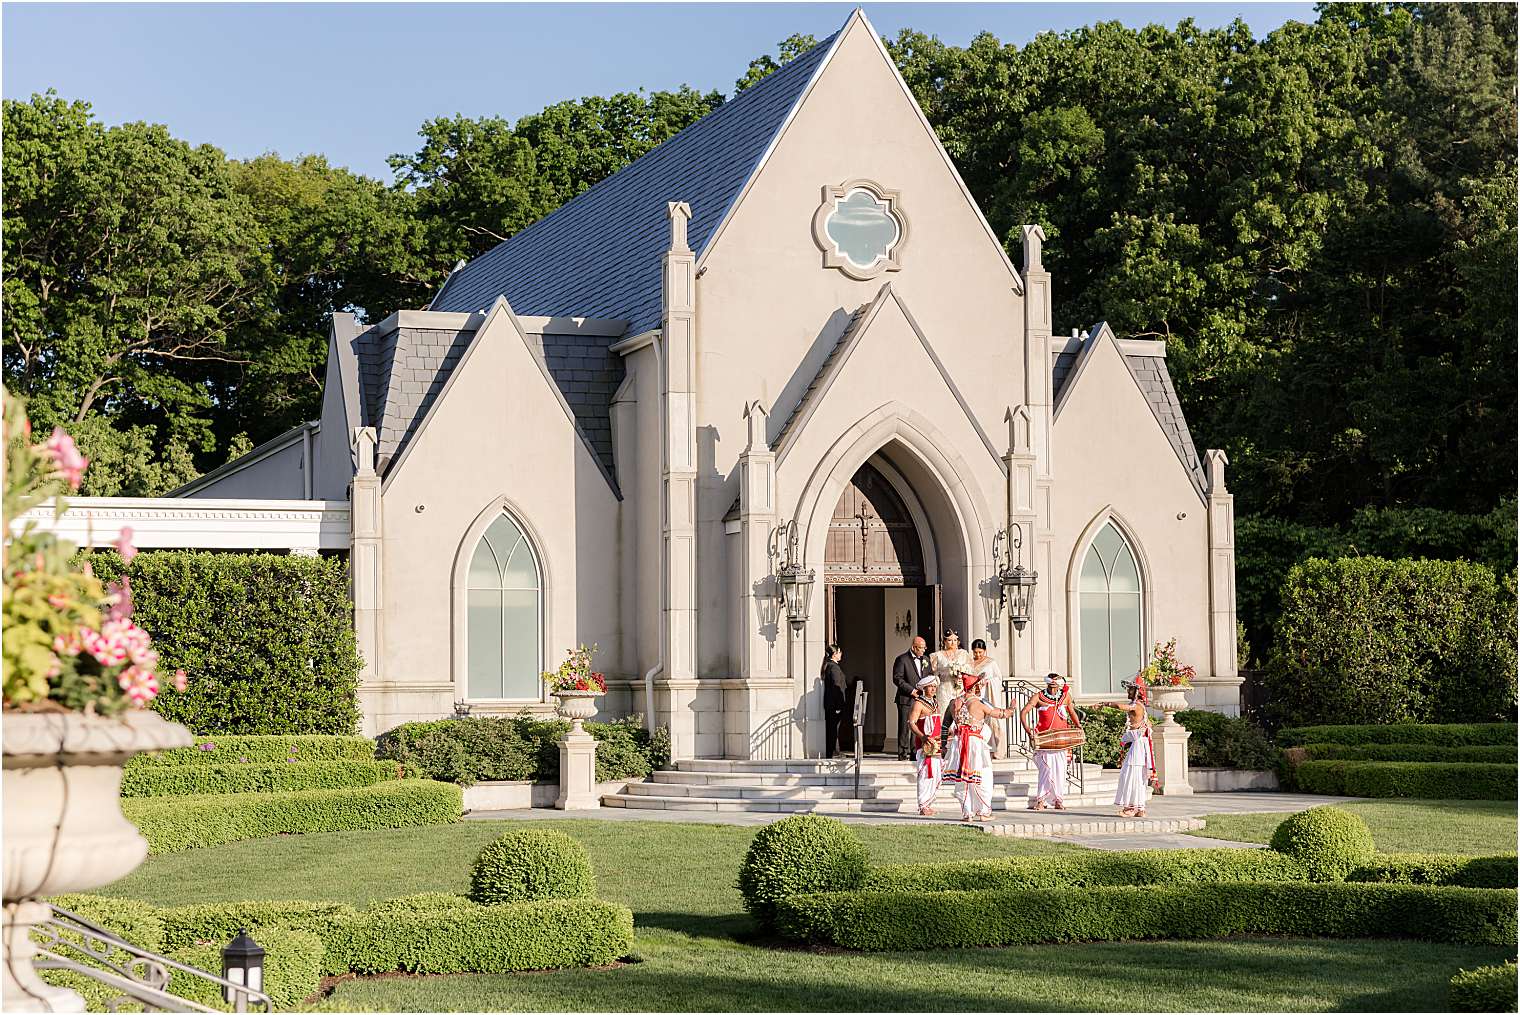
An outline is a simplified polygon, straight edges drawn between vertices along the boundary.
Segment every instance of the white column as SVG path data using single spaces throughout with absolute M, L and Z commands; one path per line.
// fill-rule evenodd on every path
M 663 575 L 662 634 L 665 670 L 662 681 L 674 758 L 692 758 L 696 728 L 693 707 L 696 689 L 696 546 L 695 505 L 697 473 L 695 431 L 695 256 L 687 241 L 687 225 L 692 213 L 689 204 L 674 201 L 667 205 L 671 239 L 663 260 L 662 354 L 661 358 Z
M 1206 464 L 1209 487 L 1208 506 L 1210 640 L 1211 641 L 1211 676 L 1238 678 L 1235 579 L 1235 558 L 1233 538 L 1233 498 L 1225 486 L 1224 474 L 1228 460 L 1225 451 L 1214 449 L 1206 452 Z
M 1007 449 L 1003 458 L 1007 475 L 1006 510 L 1006 527 L 1021 540 L 1022 550 L 1016 551 L 1009 547 L 1010 554 L 1016 561 L 1021 553 L 1026 567 L 1032 569 L 1037 547 L 1037 520 L 1036 503 L 1038 476 L 1038 463 L 1032 447 L 1031 411 L 1026 404 L 1008 410 L 1005 419 L 1009 429 Z M 1022 633 L 1012 627 L 1005 604 L 1002 622 L 1011 650 L 1009 676 L 1020 679 L 1033 679 L 1037 676 L 1035 647 L 1038 642 L 1040 592 L 1045 591 L 1036 586 L 1035 616 Z M 1041 580 L 1048 581 L 1048 571 Z
M 1052 281 L 1042 262 L 1043 229 L 1038 224 L 1022 226 L 1025 348 L 1025 402 L 1029 415 L 1029 448 L 1035 459 L 1033 540 L 1025 542 L 1027 566 L 1039 573 L 1032 627 L 1031 660 L 1034 674 L 1063 670 L 1064 654 L 1059 651 L 1065 637 L 1060 628 L 1062 581 L 1057 571 L 1052 510 L 1053 469 L 1051 435 L 1053 416 L 1051 336 L 1052 332 Z
M 779 606 L 780 589 L 774 579 L 769 554 L 770 536 L 776 525 L 775 459 L 767 440 L 768 412 L 758 399 L 745 405 L 747 443 L 739 458 L 740 589 L 738 606 L 740 619 L 740 676 L 747 680 L 772 677 L 787 664 L 783 639 L 784 611 Z M 758 703 L 756 691 L 751 688 L 733 699 L 725 695 L 725 707 L 741 696 L 745 714 L 737 718 L 753 737 L 759 724 L 767 719 Z
M 350 571 L 356 639 L 363 663 L 360 679 L 362 684 L 375 684 L 382 678 L 383 640 L 383 547 L 381 485 L 375 469 L 376 430 L 370 426 L 353 429 L 351 440 L 356 469 L 350 492 L 351 543 L 350 550 Z

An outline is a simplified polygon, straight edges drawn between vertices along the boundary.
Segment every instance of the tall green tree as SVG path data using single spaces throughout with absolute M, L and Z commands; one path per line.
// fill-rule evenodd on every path
M 817 45 L 817 39 L 809 34 L 794 33 L 778 43 L 776 57 L 764 53 L 751 61 L 744 76 L 735 81 L 735 90 L 736 94 L 752 86 Z

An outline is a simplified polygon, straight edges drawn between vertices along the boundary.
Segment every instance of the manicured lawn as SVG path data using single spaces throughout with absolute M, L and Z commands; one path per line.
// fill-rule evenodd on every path
M 1383 800 L 1338 805 L 1361 816 L 1367 822 L 1380 852 L 1443 852 L 1471 855 L 1486 855 L 1515 852 L 1517 839 L 1517 809 L 1514 801 L 1489 801 Z M 1266 843 L 1285 815 L 1261 814 L 1222 814 L 1206 816 L 1207 828 L 1194 834 L 1237 841 Z
M 846 1010 L 1444 1010 L 1446 981 L 1457 969 L 1502 961 L 1504 949 L 1397 942 L 1248 939 L 1214 942 L 1119 943 L 900 954 L 822 953 L 761 942 L 732 884 L 755 828 L 654 822 L 532 821 L 531 827 L 560 828 L 586 844 L 597 870 L 599 896 L 628 905 L 636 912 L 635 961 L 618 969 L 521 975 L 395 976 L 341 981 L 332 999 L 346 1009 L 404 1011 L 453 1010 Z M 241 899 L 326 898 L 359 904 L 409 893 L 464 890 L 469 863 L 482 845 L 516 823 L 466 823 L 451 826 L 283 837 L 151 858 L 135 873 L 107 891 L 164 905 Z M 878 862 L 1050 853 L 1078 847 L 996 837 L 968 829 L 853 825 Z

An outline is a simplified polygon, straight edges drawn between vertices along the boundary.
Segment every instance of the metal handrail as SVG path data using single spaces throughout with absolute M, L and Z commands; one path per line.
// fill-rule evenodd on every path
M 1005 743 L 1029 760 L 1034 761 L 1035 749 L 1032 739 L 1018 717 L 1029 700 L 1040 693 L 1041 688 L 1032 682 L 1009 678 L 1002 681 L 1006 708 L 1012 709 L 1014 714 L 1005 720 Z M 1077 795 L 1081 795 L 1085 790 L 1084 745 L 1080 745 L 1068 752 L 1066 776 L 1068 788 L 1074 789 Z
M 260 1006 L 264 1012 L 273 1012 L 272 1000 L 266 994 L 173 959 L 150 952 L 63 908 L 50 904 L 51 916 L 33 927 L 45 940 L 40 941 L 35 968 L 69 970 L 121 991 L 123 996 L 111 999 L 109 1007 L 114 1012 L 122 1001 L 133 998 L 150 1010 L 208 1012 L 217 1011 L 167 991 L 172 973 L 184 973 L 215 984 L 220 990 L 232 992 L 234 1012 L 247 1012 L 252 1004 Z

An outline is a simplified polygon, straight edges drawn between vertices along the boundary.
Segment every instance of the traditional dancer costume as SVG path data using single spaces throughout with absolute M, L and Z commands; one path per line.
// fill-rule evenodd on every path
M 1069 751 L 1063 750 L 1035 750 L 1035 760 L 1038 776 L 1036 803 L 1064 809 L 1063 792 Z M 1063 684 L 1059 695 L 1052 699 L 1048 685 L 1036 696 L 1036 733 L 1071 728 L 1066 716 L 1070 689 Z
M 992 696 L 997 692 L 993 689 L 1002 683 L 1002 672 L 996 661 L 990 657 L 985 659 L 980 669 L 976 668 L 974 657 L 969 671 L 981 679 L 980 696 L 989 707 L 997 707 Z M 986 724 L 985 733 L 991 757 L 998 756 L 1002 738 L 1000 729 L 996 722 L 989 720 Z
M 943 715 L 937 709 L 920 717 L 914 724 L 914 730 L 922 739 L 914 755 L 918 807 L 921 813 L 933 808 L 944 773 L 943 743 Z M 938 678 L 931 674 L 926 674 L 917 684 L 920 693 L 926 693 L 938 683 Z M 940 751 L 933 755 L 926 755 L 923 742 L 930 739 L 936 740 L 942 745 Z
M 990 816 L 993 779 L 992 759 L 984 735 L 984 726 L 971 717 L 968 701 L 961 697 L 955 704 L 954 722 L 948 740 L 943 779 L 956 785 L 956 797 L 960 804 L 964 820 Z M 977 677 L 964 677 L 966 689 L 973 687 Z
M 1148 715 L 1142 727 L 1134 728 L 1127 725 L 1121 740 L 1121 755 L 1119 781 L 1114 803 L 1122 809 L 1144 810 L 1146 806 L 1149 789 L 1155 778 L 1154 751 Z M 1136 700 L 1142 704 L 1148 703 L 1148 694 L 1143 683 L 1138 688 Z

